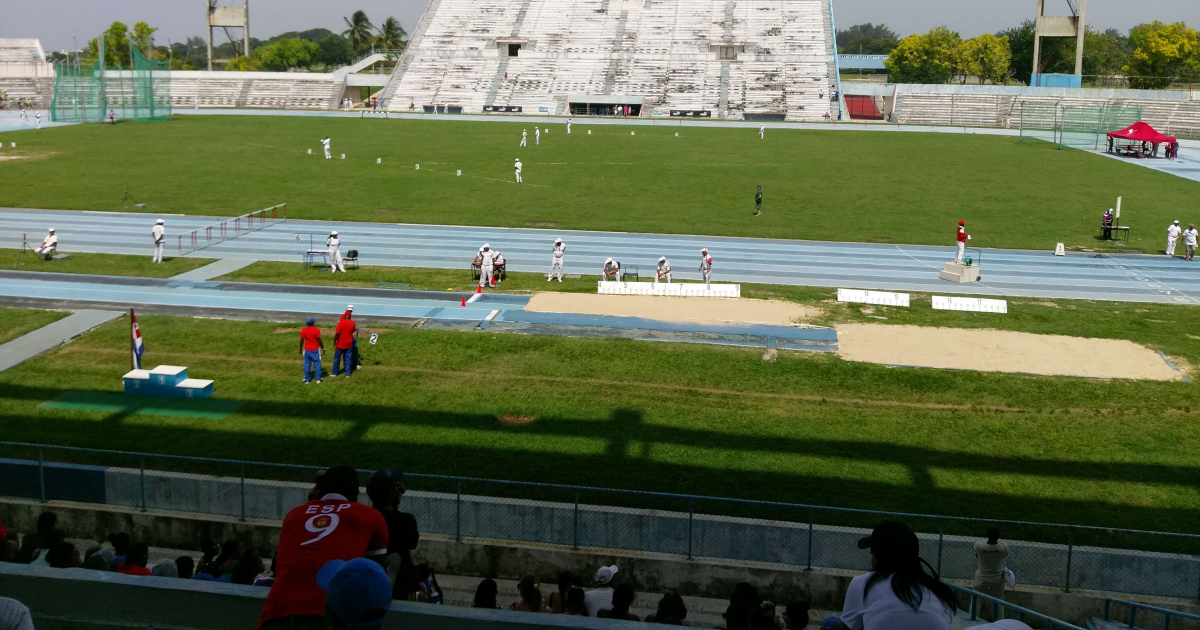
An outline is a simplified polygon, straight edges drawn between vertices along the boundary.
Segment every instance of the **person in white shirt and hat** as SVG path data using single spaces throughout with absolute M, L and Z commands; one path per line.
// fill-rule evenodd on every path
M 522 134 L 521 143 L 520 141 L 519 147 L 526 147 L 527 145 L 527 131 L 523 129 Z
M 561 238 L 556 238 L 553 246 L 552 255 L 552 265 L 547 278 L 548 283 L 552 279 L 557 271 L 558 281 L 562 283 L 565 246 Z
M 155 225 L 152 229 L 152 235 L 154 243 L 154 253 L 152 259 L 152 263 L 158 264 L 163 262 L 163 253 L 165 241 L 165 231 L 164 220 L 158 219 Z
M 535 145 L 540 145 L 540 128 L 535 127 Z
M 1177 240 L 1182 232 L 1179 221 L 1175 220 L 1168 228 L 1167 233 L 1167 241 L 1165 253 L 1168 256 L 1174 256 Z
M 660 257 L 657 265 L 655 283 L 663 282 L 665 277 L 665 283 L 670 284 L 672 280 L 671 267 L 669 261 L 664 257 Z
M 711 269 L 713 262 L 713 260 L 706 248 L 702 248 L 702 260 L 699 269 L 701 272 L 706 286 L 709 286 L 711 277 Z
M 342 255 L 340 251 L 340 238 L 337 231 L 332 231 L 327 239 L 328 254 L 330 261 L 329 263 L 332 274 L 338 271 L 345 272 Z
M 58 238 L 54 228 L 49 228 L 48 233 L 39 247 L 34 250 L 35 254 L 41 257 L 48 259 L 57 249 Z
M 584 606 L 588 616 L 596 617 L 601 610 L 612 608 L 613 580 L 620 569 L 615 565 L 601 567 L 596 571 L 595 578 L 597 588 L 585 593 L 584 598 Z
M 331 142 L 329 137 L 324 137 L 321 141 L 324 151 L 325 159 L 331 159 Z
M 479 252 L 480 264 L 480 278 L 479 287 L 488 286 L 494 288 L 494 253 L 491 249 L 489 244 L 485 243 Z
M 522 183 L 522 170 L 523 166 L 519 158 L 516 157 L 514 166 L 516 183 Z
M 607 258 L 602 269 L 602 275 L 604 280 L 609 281 L 615 281 L 619 282 L 621 279 L 620 265 L 611 258 Z

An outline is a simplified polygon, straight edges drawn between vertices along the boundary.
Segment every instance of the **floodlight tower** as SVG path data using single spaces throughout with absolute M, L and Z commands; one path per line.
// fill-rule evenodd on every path
M 213 71 L 213 28 L 223 28 L 229 40 L 234 41 L 230 33 L 229 28 L 241 28 L 243 41 L 243 55 L 249 56 L 249 11 L 248 6 L 249 0 L 243 0 L 242 6 L 222 7 L 218 5 L 218 0 L 205 0 L 206 4 L 208 70 Z M 217 59 L 218 62 L 228 62 L 228 59 Z M 236 54 L 236 42 L 234 46 Z
M 1045 0 L 1037 0 L 1037 16 L 1035 24 L 1033 63 L 1031 86 L 1060 87 L 1081 87 L 1082 65 L 1086 25 L 1085 19 L 1087 0 L 1066 0 L 1072 16 L 1045 16 L 1044 11 Z M 1076 38 L 1076 49 L 1074 75 L 1066 81 L 1070 85 L 1063 85 L 1061 81 L 1044 81 L 1042 77 L 1064 76 L 1062 75 L 1043 75 L 1039 74 L 1041 41 L 1042 37 L 1069 38 Z M 1060 83 L 1057 85 L 1048 85 L 1048 83 Z

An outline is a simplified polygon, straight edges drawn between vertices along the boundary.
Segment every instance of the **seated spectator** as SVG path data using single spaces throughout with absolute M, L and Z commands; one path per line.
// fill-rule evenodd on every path
M 612 591 L 612 607 L 607 609 L 600 610 L 596 616 L 600 618 L 607 618 L 620 619 L 632 621 L 640 621 L 639 617 L 629 612 L 635 599 L 635 593 L 633 588 L 627 584 L 620 584 Z
M 93 554 L 84 561 L 81 568 L 107 572 L 113 571 L 110 566 L 106 557 L 99 554 Z
M 561 614 L 565 613 L 566 598 L 572 587 L 572 583 L 575 578 L 574 574 L 569 571 L 561 571 L 557 580 L 557 590 L 549 593 L 546 597 L 544 605 L 544 609 L 551 613 L 557 614 Z
M 151 570 L 152 574 L 157 577 L 165 577 L 178 578 L 180 576 L 177 564 L 173 561 L 169 560 L 164 560 L 154 566 Z
M 49 549 L 64 542 L 65 540 L 65 531 L 56 528 L 39 535 L 38 543 L 39 549 L 34 551 L 30 565 L 33 566 L 42 566 L 46 567 L 50 566 L 46 554 Z
M 417 601 L 438 604 L 443 604 L 443 598 L 442 591 L 438 585 L 435 572 L 433 567 L 426 562 L 416 566 L 418 577 L 418 582 Z
M 573 586 L 567 596 L 565 608 L 565 614 L 570 615 L 583 616 L 587 616 L 585 593 L 581 587 Z
M 273 557 L 270 567 L 269 574 L 265 574 L 258 577 L 254 580 L 253 585 L 258 586 L 264 586 L 269 588 L 273 585 L 276 568 L 275 561 Z
M 612 599 L 613 595 L 612 581 L 620 569 L 615 565 L 610 566 L 603 566 L 596 570 L 595 581 L 598 587 L 585 593 L 585 607 L 589 616 L 596 617 L 601 610 L 613 607 Z
M 362 558 L 357 558 L 347 561 L 334 559 L 325 564 L 316 575 L 315 584 L 320 590 L 325 607 L 324 627 L 334 630 L 377 627 L 382 625 L 391 607 L 392 586 L 380 563 Z M 290 627 L 301 628 L 300 624 Z
M 743 582 L 735 585 L 734 589 L 730 597 L 730 603 L 723 615 L 726 622 L 726 630 L 748 630 L 750 612 L 762 603 L 762 599 L 755 588 L 750 584 Z
M 125 557 L 132 540 L 129 534 L 124 532 L 118 532 L 109 535 L 109 542 L 113 549 L 113 555 L 110 559 L 110 565 L 114 570 L 117 566 L 125 561 Z
M 55 528 L 57 521 L 57 515 L 52 512 L 42 512 L 38 517 L 35 528 L 35 532 L 26 535 L 21 542 L 20 548 L 16 558 L 16 563 L 28 564 L 33 560 L 35 551 L 40 548 L 39 537 Z
M 5 597 L 0 597 L 0 629 L 9 630 L 33 630 L 34 627 L 30 610 L 23 604 L 17 600 Z
M 195 561 L 189 556 L 181 556 L 175 560 L 179 578 L 186 579 L 190 579 L 193 577 L 195 568 Z
M 118 565 L 117 572 L 128 575 L 148 576 L 153 574 L 147 567 L 149 559 L 149 551 L 146 543 L 138 541 L 129 545 L 126 553 L 125 560 Z
M 520 600 L 511 606 L 512 610 L 517 611 L 538 613 L 543 611 L 542 606 L 542 595 L 536 577 L 530 574 L 522 577 L 517 586 L 518 592 L 520 596 Z
M 202 562 L 197 566 L 192 579 L 198 579 L 214 581 L 221 577 L 220 567 L 214 561 L 210 560 L 206 562 Z
M 498 587 L 496 582 L 490 578 L 486 578 L 478 584 L 474 597 L 472 607 L 476 608 L 493 609 L 499 608 L 497 601 Z
M 16 544 L 15 540 L 11 540 L 7 537 L 11 535 L 14 539 L 18 536 L 15 531 L 6 532 L 6 537 L 0 540 L 0 562 L 14 562 L 16 556 L 19 551 L 19 547 Z
M 751 630 L 777 630 L 778 626 L 776 619 L 774 602 L 764 601 L 751 610 L 748 616 L 747 627 Z
M 81 566 L 81 558 L 78 549 L 70 542 L 63 541 L 56 543 L 45 552 L 45 559 L 49 566 L 55 568 L 76 568 Z
M 200 543 L 202 554 L 198 564 L 202 564 L 213 561 L 219 553 L 220 550 L 215 542 L 209 539 L 205 539 Z
M 244 559 L 233 566 L 230 575 L 230 580 L 232 584 L 253 585 L 257 577 L 264 569 L 261 559 L 256 558 L 250 559 Z
M 793 630 L 807 627 L 809 620 L 810 602 L 806 601 L 800 601 L 788 604 L 785 608 L 783 619 L 785 630 Z
M 409 595 L 416 592 L 418 579 L 416 568 L 412 558 L 412 552 L 418 544 L 420 535 L 416 518 L 411 514 L 399 511 L 399 507 L 406 490 L 402 482 L 403 472 L 397 467 L 376 470 L 367 481 L 366 490 L 373 507 L 379 511 L 387 525 L 389 538 L 388 555 L 398 554 L 400 558 L 398 573 L 394 577 L 393 599 L 408 600 Z
M 275 581 L 268 594 L 259 623 L 259 628 L 320 628 L 325 621 L 326 593 L 316 582 L 317 573 L 332 560 L 346 561 L 361 558 L 382 558 L 388 548 L 388 533 L 386 523 L 378 511 L 358 502 L 359 482 L 357 471 L 347 466 L 335 466 L 318 474 L 309 497 L 318 497 L 289 511 L 283 522 L 276 557 Z
M 847 590 L 844 607 L 840 619 L 841 626 L 854 630 L 866 628 L 887 628 L 897 630 L 949 630 L 957 608 L 957 599 L 953 590 L 941 582 L 936 572 L 919 555 L 919 541 L 915 533 L 905 524 L 895 521 L 885 521 L 875 528 L 871 535 L 859 540 L 858 547 L 871 550 L 871 572 L 853 578 Z M 922 564 L 931 571 L 926 573 Z
M 237 540 L 231 539 L 224 542 L 221 546 L 220 553 L 215 560 L 216 564 L 220 566 L 222 575 L 229 574 L 237 563 L 242 559 L 243 549 L 241 543 Z
M 670 625 L 683 625 L 687 615 L 687 609 L 683 599 L 676 591 L 667 591 L 659 601 L 656 612 L 648 615 L 645 621 L 648 623 L 654 623 Z

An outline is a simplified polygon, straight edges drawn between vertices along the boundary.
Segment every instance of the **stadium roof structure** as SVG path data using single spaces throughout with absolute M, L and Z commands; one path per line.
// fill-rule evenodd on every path
M 1138 142 L 1165 143 L 1172 143 L 1176 141 L 1174 137 L 1163 135 L 1146 122 L 1139 120 L 1125 129 L 1107 133 L 1108 137 L 1116 139 L 1121 139 Z

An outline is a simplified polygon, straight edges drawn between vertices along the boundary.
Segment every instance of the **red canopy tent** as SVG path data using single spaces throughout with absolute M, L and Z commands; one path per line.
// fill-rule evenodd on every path
M 1161 134 L 1144 121 L 1139 121 L 1130 126 L 1125 129 L 1108 133 L 1107 136 L 1111 138 L 1136 142 L 1145 142 L 1165 144 L 1175 143 L 1176 139 L 1172 137 Z

